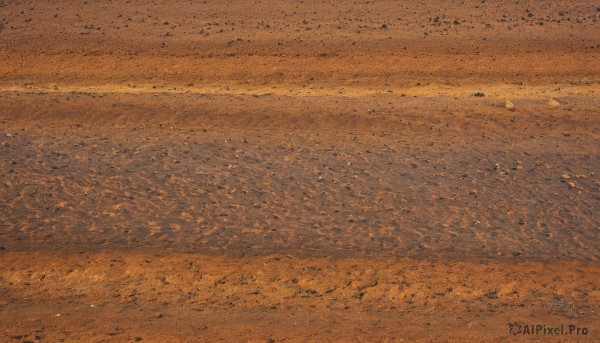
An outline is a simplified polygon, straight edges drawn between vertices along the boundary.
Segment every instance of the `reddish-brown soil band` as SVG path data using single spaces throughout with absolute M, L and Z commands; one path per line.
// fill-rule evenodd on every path
M 15 323 L 13 327 L 2 327 L 4 337 L 21 335 L 33 341 L 37 335 L 45 340 L 128 341 L 139 337 L 145 340 L 203 341 L 207 340 L 306 341 L 367 341 L 436 340 L 431 337 L 443 337 L 451 341 L 491 341 L 508 339 L 508 322 L 567 326 L 573 323 L 589 329 L 590 335 L 562 335 L 561 340 L 593 341 L 594 332 L 600 329 L 596 314 L 600 293 L 595 282 L 600 275 L 598 265 L 575 263 L 523 263 L 519 264 L 460 262 L 450 264 L 437 260 L 392 260 L 361 258 L 325 258 L 299 259 L 287 254 L 235 259 L 195 254 L 174 254 L 158 257 L 153 254 L 107 253 L 90 254 L 34 253 L 3 253 L 0 274 L 3 283 L 1 308 L 3 322 Z

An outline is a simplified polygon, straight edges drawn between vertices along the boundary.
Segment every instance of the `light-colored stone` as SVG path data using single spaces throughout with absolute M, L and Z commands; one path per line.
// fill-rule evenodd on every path
M 560 104 L 557 100 L 551 99 L 550 100 L 548 103 L 549 106 L 553 108 L 555 108 L 561 105 Z
M 512 111 L 516 110 L 515 106 L 511 101 L 507 100 L 506 99 L 505 108 L 507 109 L 511 111 Z

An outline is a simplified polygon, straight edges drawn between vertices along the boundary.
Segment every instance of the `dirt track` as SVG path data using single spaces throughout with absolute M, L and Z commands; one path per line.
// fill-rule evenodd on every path
M 4 1 L 0 6 L 0 234 L 0 341 L 240 340 L 379 340 L 508 340 L 508 323 L 576 324 L 590 329 L 590 335 L 562 338 L 595 341 L 598 336 L 600 233 L 599 202 L 600 92 L 600 10 L 587 1 L 511 4 L 475 1 L 449 2 L 443 9 L 433 1 L 411 2 L 372 1 L 363 3 L 239 2 L 149 4 L 136 0 L 126 4 Z M 505 108 L 506 99 L 515 104 L 514 112 Z

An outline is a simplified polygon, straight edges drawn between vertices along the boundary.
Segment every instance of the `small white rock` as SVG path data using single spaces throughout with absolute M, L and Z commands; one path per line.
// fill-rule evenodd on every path
M 557 100 L 551 99 L 550 100 L 548 103 L 549 106 L 553 108 L 555 108 L 561 105 L 560 104 Z

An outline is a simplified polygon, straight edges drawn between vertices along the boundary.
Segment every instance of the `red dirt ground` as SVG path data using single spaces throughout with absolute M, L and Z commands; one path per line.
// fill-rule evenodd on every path
M 599 4 L 581 0 L 509 2 L 475 1 L 366 1 L 362 2 L 238 1 L 105 2 L 106 1 L 0 1 L 0 341 L 501 341 L 524 340 L 599 341 L 600 217 L 600 49 Z M 508 323 L 574 326 L 587 329 L 588 335 L 512 335 Z

